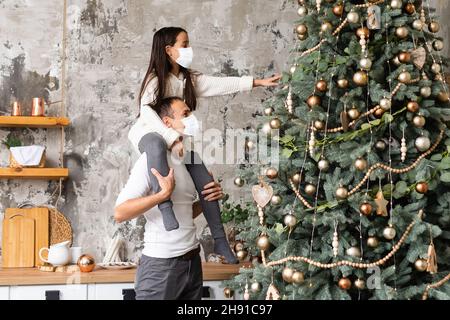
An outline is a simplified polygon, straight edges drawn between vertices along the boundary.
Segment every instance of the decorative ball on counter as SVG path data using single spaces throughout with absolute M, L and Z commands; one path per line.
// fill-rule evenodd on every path
M 295 271 L 292 276 L 292 282 L 296 284 L 302 284 L 304 281 L 304 275 L 303 273 L 299 271 Z
M 270 127 L 273 129 L 279 129 L 281 126 L 281 121 L 277 118 L 275 118 L 270 121 Z
M 362 71 L 358 71 L 354 74 L 353 79 L 354 83 L 359 86 L 363 86 L 367 85 L 368 81 L 368 76 L 366 72 Z
M 421 115 L 418 115 L 413 118 L 413 123 L 415 127 L 420 128 L 424 127 L 426 123 L 426 121 L 425 117 Z
M 360 113 L 358 109 L 354 108 L 353 108 L 348 111 L 348 116 L 349 116 L 351 120 L 355 120 L 359 118 L 360 117 Z
M 285 267 L 282 272 L 282 276 L 283 280 L 289 283 L 293 282 L 292 281 L 292 277 L 294 273 L 294 270 L 292 268 L 286 267 Z
M 390 240 L 394 239 L 396 235 L 396 230 L 391 226 L 387 226 L 383 231 L 383 235 L 385 239 Z
M 352 284 L 350 280 L 347 278 L 341 278 L 338 283 L 338 286 L 343 290 L 348 290 L 350 289 Z
M 316 86 L 315 86 L 318 91 L 322 92 L 326 92 L 328 87 L 327 82 L 324 80 L 323 79 L 319 80 L 316 84 Z
M 225 298 L 229 299 L 233 297 L 234 293 L 234 292 L 231 288 L 227 287 L 225 287 L 223 291 L 224 293 Z
M 360 207 L 360 213 L 365 216 L 370 216 L 373 210 L 373 208 L 371 204 L 367 202 L 364 202 Z
M 234 180 L 234 184 L 239 187 L 242 187 L 245 183 L 244 179 L 243 179 L 240 177 L 236 177 Z
M 348 88 L 349 84 L 349 81 L 346 79 L 339 79 L 337 82 L 338 87 L 342 89 L 344 89 Z
M 261 284 L 258 282 L 253 282 L 250 287 L 250 290 L 254 293 L 258 293 L 261 289 Z
M 360 290 L 364 290 L 366 288 L 366 284 L 364 280 L 362 279 L 358 279 L 354 281 L 354 284 L 355 288 L 359 289 Z
M 295 215 L 290 214 L 286 214 L 283 220 L 285 225 L 288 227 L 292 228 L 296 226 L 297 222 L 297 217 L 296 219 Z
M 415 145 L 418 151 L 424 152 L 428 150 L 430 148 L 431 144 L 431 142 L 429 138 L 424 136 L 420 136 L 422 137 L 418 137 L 415 141 Z
M 265 175 L 266 173 L 266 176 L 270 179 L 276 179 L 278 176 L 278 170 L 275 168 L 272 167 L 267 169 Z
M 271 199 L 271 204 L 273 205 L 277 205 L 281 204 L 282 200 L 281 196 L 277 195 L 273 195 Z
M 418 184 L 417 182 L 415 189 L 418 193 L 423 194 L 427 193 L 429 189 L 428 183 L 426 182 L 419 182 Z
M 336 191 L 336 196 L 339 200 L 343 200 L 347 198 L 348 196 L 348 192 L 347 188 L 340 186 L 342 187 L 339 187 Z
M 96 264 L 94 258 L 90 255 L 86 254 L 82 254 L 78 259 L 77 264 L 79 267 L 81 272 L 90 272 L 94 269 Z
M 267 235 L 262 235 L 258 237 L 257 241 L 257 245 L 260 250 L 268 250 L 270 245 L 269 239 Z
M 316 191 L 316 186 L 312 184 L 307 184 L 305 187 L 305 192 L 306 194 L 311 196 L 315 195 Z
M 346 254 L 353 257 L 361 257 L 361 252 L 359 248 L 357 247 L 351 247 L 346 250 Z
M 426 270 L 428 266 L 427 260 L 423 259 L 420 259 L 416 260 L 414 265 L 416 270 L 422 272 L 426 271 Z
M 412 113 L 414 113 L 418 111 L 419 111 L 420 107 L 418 103 L 415 101 L 411 101 L 407 103 L 407 110 Z
M 372 248 L 374 248 L 378 247 L 379 243 L 378 239 L 379 238 L 372 236 L 367 239 L 367 245 Z
M 355 164 L 354 165 L 357 170 L 362 171 L 366 170 L 368 165 L 367 161 L 366 160 L 362 158 L 358 158 L 355 162 Z

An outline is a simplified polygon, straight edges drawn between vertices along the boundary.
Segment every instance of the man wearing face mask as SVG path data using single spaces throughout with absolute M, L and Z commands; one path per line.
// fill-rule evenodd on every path
M 159 172 L 152 168 L 152 172 L 157 178 L 161 191 L 155 191 L 151 184 L 147 164 L 147 153 L 143 152 L 137 161 L 132 170 L 128 181 L 116 200 L 115 215 L 116 221 L 121 222 L 133 219 L 143 214 L 146 219 L 144 238 L 144 247 L 135 280 L 136 300 L 166 299 L 175 300 L 201 299 L 202 291 L 202 275 L 199 242 L 196 236 L 196 228 L 194 224 L 194 218 L 202 212 L 201 204 L 195 201 L 195 186 L 185 164 L 168 156 L 170 169 L 168 176 L 162 176 Z M 198 122 L 182 99 L 175 97 L 170 97 L 162 100 L 158 107 L 158 113 L 164 123 L 168 128 L 172 128 L 183 135 L 195 135 L 199 129 Z M 158 204 L 169 198 L 172 199 L 174 212 L 180 228 L 168 232 L 164 226 L 162 217 Z M 212 193 L 217 196 L 221 190 Z

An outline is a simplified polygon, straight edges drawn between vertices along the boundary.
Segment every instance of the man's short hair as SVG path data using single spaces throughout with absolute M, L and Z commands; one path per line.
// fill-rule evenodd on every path
M 155 105 L 154 109 L 160 117 L 161 119 L 166 116 L 169 117 L 173 118 L 173 109 L 171 108 L 172 104 L 176 101 L 184 101 L 184 100 L 180 98 L 175 96 L 170 96 L 172 97 L 167 97 L 162 99 L 160 102 Z

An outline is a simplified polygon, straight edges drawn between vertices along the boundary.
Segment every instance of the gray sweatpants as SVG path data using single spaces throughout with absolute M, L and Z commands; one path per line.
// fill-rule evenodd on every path
M 189 260 L 184 260 L 181 258 L 156 258 L 143 255 L 140 260 L 136 275 L 135 284 L 136 300 L 201 300 L 202 294 L 203 281 L 201 259 L 198 253 L 196 256 Z

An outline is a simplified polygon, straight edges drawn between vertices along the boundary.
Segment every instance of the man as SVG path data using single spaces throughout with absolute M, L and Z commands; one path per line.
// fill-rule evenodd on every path
M 115 218 L 116 222 L 123 222 L 144 215 L 147 221 L 145 226 L 144 239 L 144 245 L 135 280 L 136 300 L 164 299 L 199 300 L 202 296 L 202 274 L 199 242 L 196 236 L 196 228 L 194 224 L 194 218 L 202 212 L 201 204 L 195 201 L 195 187 L 183 161 L 174 161 L 168 153 L 168 160 L 171 168 L 168 175 L 164 177 L 156 170 L 151 168 L 152 173 L 157 177 L 161 189 L 158 193 L 152 192 L 147 164 L 147 153 L 143 152 L 132 169 L 129 179 L 116 201 Z M 181 99 L 174 97 L 163 99 L 159 106 L 159 114 L 166 126 L 183 133 L 184 129 L 183 119 L 189 116 L 191 112 L 189 108 Z M 173 208 L 180 228 L 168 232 L 164 226 L 161 213 L 158 208 L 158 204 L 170 198 L 173 202 Z M 205 186 L 205 193 L 210 201 L 221 199 L 223 195 L 220 185 L 214 181 Z

